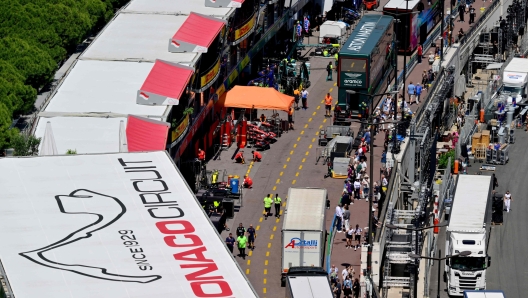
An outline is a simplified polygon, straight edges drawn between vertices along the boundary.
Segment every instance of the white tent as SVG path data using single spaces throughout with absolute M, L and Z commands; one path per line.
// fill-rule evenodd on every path
M 39 155 L 58 155 L 57 147 L 56 144 L 51 125 L 52 124 L 48 121 L 46 124 L 44 135 L 42 139 L 42 143 L 41 148 L 39 152 Z

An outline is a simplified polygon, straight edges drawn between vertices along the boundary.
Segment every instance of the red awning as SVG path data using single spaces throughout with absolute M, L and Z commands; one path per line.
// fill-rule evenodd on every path
M 129 115 L 127 122 L 126 133 L 128 144 L 128 152 L 149 151 L 157 151 L 166 149 L 167 140 L 170 124 L 168 123 L 151 119 L 132 115 Z
M 191 12 L 190 14 L 172 38 L 169 45 L 169 52 L 207 52 L 208 48 L 225 25 L 227 21 Z
M 150 105 L 178 105 L 179 101 L 189 82 L 194 72 L 193 68 L 186 66 L 157 59 L 154 65 L 137 94 L 137 104 Z

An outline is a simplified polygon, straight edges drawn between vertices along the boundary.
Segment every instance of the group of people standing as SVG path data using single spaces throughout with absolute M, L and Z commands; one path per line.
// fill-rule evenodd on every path
M 339 269 L 333 264 L 329 272 L 330 280 L 333 292 L 336 298 L 340 298 L 342 293 L 345 298 L 351 298 L 349 297 L 359 298 L 361 286 L 358 278 L 354 278 L 355 272 L 352 266 L 349 265 L 344 268 L 341 273 L 341 280 L 339 277 Z
M 242 257 L 244 260 L 246 255 L 245 249 L 248 248 L 254 250 L 255 247 L 254 244 L 256 236 L 256 231 L 252 225 L 246 230 L 241 222 L 236 230 L 236 234 L 237 238 L 235 239 L 231 232 L 225 241 L 227 246 L 229 250 L 233 253 L 235 244 L 240 252 L 237 256 Z

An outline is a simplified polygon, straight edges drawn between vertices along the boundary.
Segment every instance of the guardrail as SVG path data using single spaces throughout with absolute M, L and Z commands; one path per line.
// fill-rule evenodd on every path
M 336 219 L 336 215 L 334 215 L 332 222 L 332 224 L 327 238 L 327 242 L 326 259 L 326 269 L 328 273 L 330 270 L 331 257 L 331 253 L 332 249 L 333 241 L 335 235 L 334 231 Z

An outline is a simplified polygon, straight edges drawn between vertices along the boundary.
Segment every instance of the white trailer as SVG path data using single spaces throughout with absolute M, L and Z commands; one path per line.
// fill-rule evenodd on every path
M 326 270 L 320 267 L 291 267 L 287 275 L 287 281 L 286 298 L 332 298 L 334 297 Z
M 517 94 L 516 101 L 517 103 L 521 102 L 521 96 L 524 100 L 528 91 L 528 59 L 524 58 L 512 58 L 512 59 L 505 68 L 503 74 L 503 91 L 510 92 L 511 95 Z M 508 103 L 512 103 L 512 96 L 508 96 Z
M 330 37 L 340 39 L 346 34 L 346 28 L 347 28 L 345 23 L 340 21 L 325 21 L 324 23 L 320 25 L 319 43 L 323 42 L 324 37 Z
M 291 267 L 307 266 L 312 267 L 323 267 L 323 263 L 325 247 L 326 235 L 325 209 L 327 197 L 327 190 L 320 188 L 289 188 L 288 194 L 287 203 L 281 236 L 282 248 L 282 270 L 281 285 L 285 287 L 286 281 L 286 275 Z
M 486 270 L 489 265 L 490 258 L 487 254 L 487 245 L 491 220 L 490 216 L 492 177 L 481 175 L 459 175 L 452 206 L 446 238 L 446 249 L 447 255 L 455 255 L 463 251 L 470 251 L 471 255 L 454 257 L 446 260 L 445 271 L 445 278 L 448 284 L 448 294 L 454 296 L 462 296 L 465 290 L 486 290 Z
M 154 152 L 50 156 L 0 159 L 0 240 L 0 273 L 7 285 L 9 297 L 26 298 L 42 297 L 65 298 L 107 297 L 111 298 L 150 297 L 258 297 L 247 279 L 170 157 L 165 151 Z
M 464 298 L 505 298 L 503 291 L 465 291 L 464 294 Z

